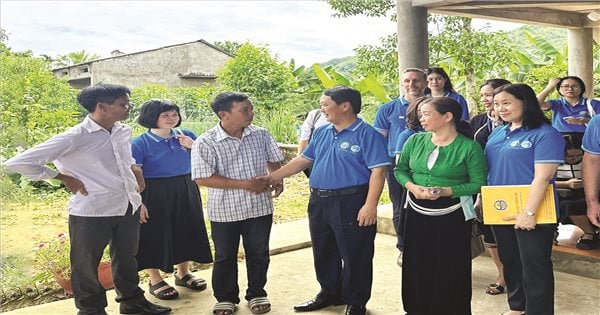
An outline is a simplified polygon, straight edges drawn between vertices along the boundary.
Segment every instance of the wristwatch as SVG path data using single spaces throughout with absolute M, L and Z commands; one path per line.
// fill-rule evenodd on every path
M 536 216 L 536 212 L 531 211 L 527 210 L 525 210 L 526 215 L 529 216 Z

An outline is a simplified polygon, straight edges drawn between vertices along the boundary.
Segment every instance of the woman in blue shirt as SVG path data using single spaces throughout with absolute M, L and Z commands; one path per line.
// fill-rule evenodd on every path
M 536 212 L 543 200 L 547 186 L 554 181 L 557 168 L 564 161 L 564 142 L 560 133 L 552 127 L 540 108 L 533 90 L 525 84 L 511 84 L 499 87 L 494 92 L 494 111 L 508 124 L 496 128 L 489 137 L 485 150 L 489 168 L 488 185 L 530 185 L 530 190 L 522 211 L 515 216 L 506 218 L 508 225 L 493 225 L 492 229 L 496 238 L 500 258 L 504 266 L 504 274 L 507 286 L 510 311 L 504 314 L 514 315 L 521 314 L 554 314 L 554 288 L 553 267 L 551 259 L 554 231 L 557 224 L 536 224 Z
M 191 131 L 174 129 L 180 126 L 181 120 L 179 107 L 171 102 L 164 100 L 150 100 L 142 105 L 138 119 L 139 124 L 150 129 L 132 140 L 132 153 L 136 163 L 142 168 L 146 186 L 145 190 L 141 193 L 144 207 L 140 213 L 140 237 L 137 257 L 139 270 L 145 270 L 150 277 L 149 292 L 160 299 L 173 299 L 178 297 L 178 292 L 164 281 L 159 271 L 173 272 L 173 265 L 177 265 L 177 271 L 174 276 L 176 285 L 199 291 L 206 289 L 207 285 L 205 280 L 193 276 L 189 269 L 189 261 L 204 263 L 213 262 L 206 230 L 198 186 L 191 179 L 191 157 L 189 151 L 196 137 Z
M 543 111 L 551 110 L 553 114 L 552 124 L 560 133 L 575 132 L 584 133 L 586 125 L 594 114 L 600 113 L 600 101 L 585 98 L 586 87 L 582 79 L 576 76 L 567 76 L 565 77 L 552 79 L 544 90 L 537 95 L 537 100 Z M 548 95 L 554 88 L 562 98 L 545 101 Z
M 460 104 L 462 111 L 461 119 L 465 121 L 469 121 L 469 111 L 467 102 L 463 96 L 457 93 L 454 89 L 450 79 L 448 75 L 443 68 L 436 67 L 432 68 L 425 69 L 428 84 L 425 90 L 425 96 L 439 97 L 443 96 L 451 98 L 458 102 Z

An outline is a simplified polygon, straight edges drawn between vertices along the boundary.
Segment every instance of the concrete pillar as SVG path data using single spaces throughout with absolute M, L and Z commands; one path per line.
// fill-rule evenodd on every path
M 397 25 L 398 47 L 398 58 L 400 75 L 405 68 L 423 68 L 428 67 L 429 63 L 428 56 L 428 41 L 427 18 L 427 9 L 422 7 L 412 7 L 412 0 L 397 0 Z
M 594 86 L 593 85 L 593 53 L 592 49 L 593 31 L 591 28 L 568 29 L 568 71 L 569 75 L 574 75 L 579 77 L 584 81 L 586 88 L 586 96 L 589 97 L 593 95 Z

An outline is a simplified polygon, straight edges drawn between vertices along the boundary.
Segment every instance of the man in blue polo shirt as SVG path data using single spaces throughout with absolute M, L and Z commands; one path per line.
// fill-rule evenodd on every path
M 582 149 L 585 151 L 582 164 L 582 170 L 584 189 L 586 198 L 588 218 L 595 226 L 600 227 L 600 142 L 600 115 L 595 115 L 589 123 L 585 132 L 582 143 Z
M 278 170 L 266 176 L 272 183 L 299 172 L 312 164 L 312 171 L 309 181 L 311 193 L 308 209 L 310 230 L 316 275 L 322 289 L 313 300 L 294 306 L 297 312 L 313 311 L 332 305 L 347 304 L 346 315 L 365 314 L 367 302 L 371 294 L 374 247 L 374 240 L 376 232 L 377 206 L 383 188 L 387 167 L 391 164 L 386 153 L 385 140 L 374 128 L 357 117 L 361 109 L 361 96 L 358 91 L 344 86 L 337 86 L 324 92 L 320 99 L 321 111 L 330 124 L 316 129 L 312 139 L 303 153 Z
M 387 139 L 387 145 L 390 164 L 387 180 L 389 193 L 393 208 L 393 222 L 397 237 L 397 248 L 401 251 L 398 260 L 398 265 L 402 266 L 402 253 L 404 245 L 403 237 L 404 225 L 404 215 L 402 207 L 404 191 L 403 187 L 397 182 L 393 174 L 393 170 L 395 166 L 395 151 L 398 140 L 398 136 L 402 131 L 406 129 L 406 113 L 409 103 L 424 95 L 425 88 L 427 87 L 427 78 L 426 74 L 423 70 L 415 68 L 408 68 L 403 71 L 401 84 L 404 92 L 404 96 L 380 106 L 377 112 L 373 126 Z

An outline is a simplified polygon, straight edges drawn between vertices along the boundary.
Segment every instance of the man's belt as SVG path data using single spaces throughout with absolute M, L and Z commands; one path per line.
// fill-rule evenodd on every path
M 340 189 L 336 189 L 332 190 L 322 189 L 310 188 L 311 193 L 316 195 L 319 197 L 333 197 L 356 194 L 360 192 L 364 192 L 368 191 L 369 185 L 365 183 L 365 185 L 356 186 Z

